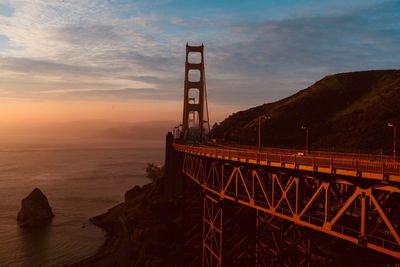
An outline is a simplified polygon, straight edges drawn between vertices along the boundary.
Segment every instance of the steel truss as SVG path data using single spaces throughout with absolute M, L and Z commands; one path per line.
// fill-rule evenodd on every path
M 270 221 L 269 226 L 277 225 L 274 220 L 283 219 L 281 223 L 285 221 L 294 223 L 293 228 L 302 226 L 323 232 L 328 234 L 391 256 L 400 259 L 400 239 L 399 235 L 400 219 L 399 205 L 400 195 L 398 186 L 383 181 L 355 180 L 348 177 L 331 174 L 322 175 L 298 170 L 289 171 L 281 168 L 261 167 L 257 165 L 207 158 L 196 155 L 184 154 L 183 173 L 194 182 L 201 186 L 207 196 L 204 201 L 205 218 L 204 227 L 210 230 L 203 241 L 203 245 L 214 257 L 213 265 L 203 266 L 221 266 L 221 246 L 210 246 L 212 239 L 217 245 L 222 243 L 222 209 L 217 204 L 222 200 L 228 200 L 257 210 L 258 214 L 269 218 L 264 221 Z M 263 266 L 263 255 L 272 255 L 274 250 L 270 249 L 268 254 L 259 243 L 257 247 L 257 266 Z M 291 245 L 308 251 L 308 245 L 296 243 L 295 238 Z M 285 255 L 281 250 L 275 250 L 275 255 Z M 203 248 L 203 263 L 210 258 L 205 258 Z M 289 234 L 283 239 L 288 240 Z M 299 235 L 300 231 L 293 231 Z M 211 206 L 213 212 L 209 212 Z M 283 229 L 283 234 L 287 231 Z
M 209 195 L 205 195 L 203 199 L 203 248 L 202 259 L 203 267 L 222 267 L 222 242 L 223 214 L 222 203 L 218 200 Z
M 310 266 L 310 238 L 307 229 L 285 220 L 279 217 L 271 215 L 262 211 L 257 210 L 256 229 L 256 258 L 255 267 L 284 266 L 301 266 L 306 267 Z

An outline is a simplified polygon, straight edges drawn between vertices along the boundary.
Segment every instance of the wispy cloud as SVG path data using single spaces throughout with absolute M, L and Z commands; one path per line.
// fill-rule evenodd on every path
M 0 1 L 0 14 L 0 94 L 17 99 L 83 99 L 94 100 L 114 99 L 138 101 L 146 98 L 159 100 L 181 98 L 185 42 L 206 43 L 206 71 L 210 102 L 228 105 L 254 105 L 278 99 L 303 88 L 322 76 L 336 72 L 380 68 L 397 68 L 400 61 L 400 20 L 399 15 L 400 1 L 329 1 L 281 1 L 256 1 L 252 4 L 242 1 L 205 1 L 200 4 L 193 1 L 104 1 L 100 0 L 80 1 L 76 0 L 62 1 L 26 0 Z
M 125 88 L 123 89 L 119 89 L 109 90 L 105 89 L 101 90 L 90 90 L 92 89 L 84 90 L 55 90 L 39 91 L 35 93 L 31 94 L 31 97 L 36 97 L 42 99 L 49 99 L 53 100 L 56 99 L 60 101 L 79 100 L 86 99 L 84 100 L 101 101 L 128 101 L 131 99 L 153 99 L 159 96 L 165 96 L 165 100 L 174 100 L 173 96 L 169 95 L 164 91 L 159 89 L 149 88 Z

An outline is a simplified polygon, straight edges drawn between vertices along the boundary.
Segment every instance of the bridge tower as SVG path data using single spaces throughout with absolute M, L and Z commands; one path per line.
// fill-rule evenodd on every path
M 206 86 L 204 62 L 204 45 L 198 46 L 190 46 L 187 42 L 186 47 L 185 76 L 184 85 L 184 99 L 183 118 L 182 129 L 183 137 L 185 140 L 197 142 L 202 142 L 206 141 L 208 133 L 210 129 L 209 122 Z M 197 59 L 197 61 L 193 63 L 192 59 Z

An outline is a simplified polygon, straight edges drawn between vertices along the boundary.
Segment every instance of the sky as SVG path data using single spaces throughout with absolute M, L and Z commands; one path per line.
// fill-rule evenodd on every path
M 372 69 L 398 69 L 400 62 L 400 1 L 358 0 L 338 0 L 334 1 L 314 0 L 282 0 L 278 1 L 258 0 L 205 0 L 201 1 L 183 0 L 50 0 L 0 0 L 0 121 L 3 125 L 10 124 L 95 119 L 124 121 L 173 120 L 180 121 L 182 116 L 185 49 L 186 42 L 196 45 L 204 42 L 208 98 L 211 122 L 219 121 L 233 112 L 286 97 L 333 73 Z

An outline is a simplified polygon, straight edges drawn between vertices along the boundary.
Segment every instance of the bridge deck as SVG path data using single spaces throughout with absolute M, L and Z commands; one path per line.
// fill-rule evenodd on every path
M 233 147 L 218 148 L 212 147 L 174 144 L 175 149 L 182 152 L 206 157 L 266 166 L 328 174 L 342 175 L 362 179 L 368 179 L 379 180 L 389 182 L 400 182 L 400 162 L 391 160 L 388 156 L 383 156 L 363 154 L 335 153 L 312 151 L 306 154 L 295 151 L 297 150 L 266 148 L 261 153 L 254 149 L 244 149 Z

